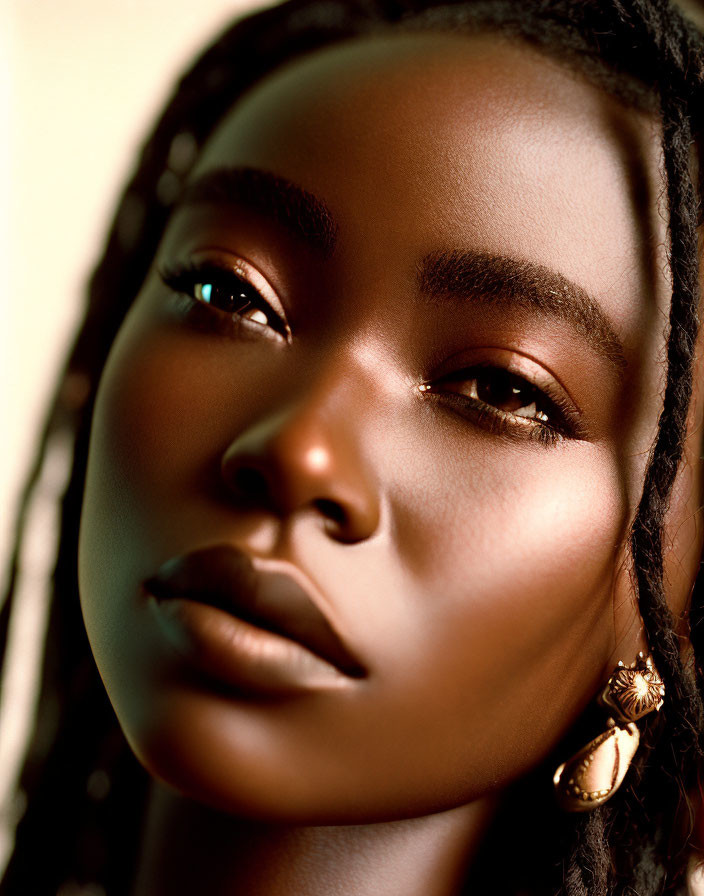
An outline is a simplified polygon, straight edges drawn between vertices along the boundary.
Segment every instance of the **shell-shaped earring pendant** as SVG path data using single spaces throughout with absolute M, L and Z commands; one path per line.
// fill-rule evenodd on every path
M 613 724 L 604 732 L 590 742 L 569 760 L 558 768 L 553 779 L 558 801 L 563 809 L 570 811 L 588 811 L 607 801 L 621 784 L 639 745 L 639 733 L 635 724 L 629 723 L 625 728 Z

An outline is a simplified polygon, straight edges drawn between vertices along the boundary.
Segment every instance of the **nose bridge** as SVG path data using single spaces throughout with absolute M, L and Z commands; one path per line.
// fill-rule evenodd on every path
M 330 351 L 296 388 L 285 390 L 285 397 L 280 403 L 238 435 L 228 447 L 222 462 L 223 477 L 237 497 L 265 504 L 284 517 L 302 510 L 315 510 L 325 521 L 327 530 L 347 542 L 369 537 L 377 527 L 379 519 L 379 500 L 374 474 L 364 450 L 362 414 L 369 385 L 369 372 L 348 353 Z
M 330 453 L 348 450 L 357 455 L 352 434 L 353 430 L 359 434 L 361 421 L 358 415 L 364 406 L 363 396 L 369 392 L 369 373 L 346 352 L 331 353 L 295 387 L 289 390 L 282 404 L 253 426 L 244 437 L 252 449 L 269 453 L 283 452 L 286 456 L 306 458 L 316 467 L 322 469 L 323 456 Z

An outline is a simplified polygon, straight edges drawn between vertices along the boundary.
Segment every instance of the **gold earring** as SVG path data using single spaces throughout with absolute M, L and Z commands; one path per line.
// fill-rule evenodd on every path
M 588 811 L 606 802 L 616 791 L 621 784 L 639 745 L 639 733 L 635 723 L 648 713 L 659 710 L 662 706 L 665 689 L 651 657 L 640 653 L 633 664 L 626 666 L 620 660 L 599 698 L 600 704 L 614 713 L 607 721 L 607 730 L 594 739 L 556 770 L 553 781 L 558 801 L 563 809 L 570 811 Z

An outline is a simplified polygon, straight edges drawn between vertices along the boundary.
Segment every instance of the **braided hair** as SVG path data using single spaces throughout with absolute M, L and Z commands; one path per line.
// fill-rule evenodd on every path
M 562 60 L 627 103 L 660 114 L 669 225 L 669 255 L 672 291 L 664 400 L 630 537 L 635 583 L 648 642 L 666 688 L 665 707 L 645 735 L 646 743 L 624 786 L 609 804 L 584 815 L 560 819 L 551 806 L 540 810 L 539 833 L 510 836 L 514 804 L 530 795 L 532 806 L 544 805 L 549 779 L 542 766 L 518 785 L 496 822 L 473 876 L 483 891 L 527 894 L 558 892 L 567 896 L 638 893 L 642 896 L 681 892 L 686 830 L 673 832 L 672 818 L 687 818 L 685 797 L 695 789 L 704 748 L 704 585 L 698 580 L 691 599 L 689 632 L 695 662 L 683 664 L 675 622 L 667 604 L 663 581 L 663 522 L 681 457 L 692 388 L 692 366 L 698 330 L 699 276 L 697 241 L 704 164 L 693 165 L 692 147 L 703 156 L 704 45 L 700 36 L 666 0 L 459 0 L 440 5 L 434 0 L 291 0 L 234 23 L 184 75 L 146 143 L 120 202 L 100 260 L 90 282 L 84 319 L 52 402 L 36 461 L 20 503 L 7 595 L 0 614 L 0 646 L 7 646 L 11 619 L 21 603 L 23 555 L 34 502 L 57 444 L 70 447 L 68 481 L 61 498 L 58 547 L 49 591 L 46 645 L 41 670 L 35 721 L 24 758 L 18 792 L 26 804 L 0 894 L 120 894 L 128 891 L 134 872 L 148 779 L 129 751 L 102 688 L 81 622 L 75 559 L 93 405 L 100 376 L 114 338 L 145 277 L 182 184 L 199 151 L 223 115 L 247 89 L 278 66 L 319 48 L 356 36 L 394 29 L 499 30 Z M 509 841 L 518 850 L 514 876 L 495 881 L 495 858 Z

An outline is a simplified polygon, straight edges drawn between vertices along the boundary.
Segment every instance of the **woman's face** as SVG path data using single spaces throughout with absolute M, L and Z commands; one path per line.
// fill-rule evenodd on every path
M 465 803 L 524 774 L 555 746 L 619 658 L 632 662 L 638 647 L 624 541 L 638 495 L 660 403 L 663 309 L 666 305 L 655 128 L 557 64 L 491 36 L 397 35 L 363 39 L 314 54 L 266 78 L 229 112 L 208 144 L 171 219 L 149 275 L 114 345 L 101 383 L 94 421 L 80 543 L 80 585 L 86 624 L 98 665 L 127 737 L 146 767 L 185 793 L 229 811 L 269 819 L 351 822 L 419 815 Z

